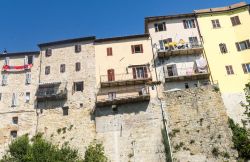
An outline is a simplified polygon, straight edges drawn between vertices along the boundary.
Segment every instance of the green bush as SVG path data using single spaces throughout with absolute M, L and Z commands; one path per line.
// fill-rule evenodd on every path
M 78 154 L 77 150 L 73 150 L 67 146 L 65 146 L 65 145 L 60 148 L 56 146 L 42 138 L 42 134 L 38 134 L 38 135 L 32 138 L 32 141 L 30 141 L 27 135 L 22 136 L 13 141 L 9 146 L 9 150 L 8 151 L 1 161 L 2 162 L 70 162 L 83 162 L 83 161 L 78 155 Z
M 104 153 L 104 146 L 103 148 L 102 144 L 96 143 L 95 141 L 93 142 L 88 146 L 86 151 L 85 154 L 85 158 L 84 162 L 107 162 L 108 160 Z
M 250 143 L 249 134 L 246 129 L 241 127 L 237 124 L 236 125 L 232 119 L 229 119 L 229 126 L 231 129 L 233 133 L 233 140 L 232 138 L 235 147 L 237 150 L 239 154 L 239 157 L 245 159 L 250 159 Z

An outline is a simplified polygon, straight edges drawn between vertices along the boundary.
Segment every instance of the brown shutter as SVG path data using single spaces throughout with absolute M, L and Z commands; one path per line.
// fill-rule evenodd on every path
M 148 78 L 147 66 L 145 66 L 143 67 L 144 71 L 144 78 Z
M 112 48 L 107 48 L 107 56 L 112 56 Z
M 136 68 L 132 68 L 133 74 L 133 79 L 136 79 Z
M 134 45 L 131 45 L 131 50 L 133 55 L 135 52 L 135 50 Z
M 243 71 L 246 75 L 247 71 L 246 64 L 242 64 Z
M 241 51 L 239 43 L 238 42 L 234 44 L 236 44 L 237 51 Z
M 237 25 L 236 24 L 234 17 L 232 17 L 230 18 L 233 26 Z
M 246 44 L 248 49 L 250 49 L 250 41 L 248 40 L 246 40 Z
M 142 43 L 140 46 L 141 48 L 141 53 L 143 53 L 144 52 Z
M 184 29 L 187 29 L 186 20 L 183 20 Z
M 240 16 L 236 16 L 235 19 L 235 21 L 236 25 L 241 24 L 239 17 Z

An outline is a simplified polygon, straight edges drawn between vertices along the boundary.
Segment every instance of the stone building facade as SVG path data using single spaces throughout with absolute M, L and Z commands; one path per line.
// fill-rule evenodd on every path
M 20 135 L 28 133 L 29 134 L 34 135 L 36 131 L 36 126 L 37 118 L 35 109 L 36 99 L 35 95 L 38 85 L 39 72 L 40 62 L 40 54 L 39 50 L 34 52 L 25 52 L 0 54 L 1 79 L 0 92 L 0 119 L 1 123 L 0 128 L 0 155 L 2 155 L 7 147 L 10 141 Z

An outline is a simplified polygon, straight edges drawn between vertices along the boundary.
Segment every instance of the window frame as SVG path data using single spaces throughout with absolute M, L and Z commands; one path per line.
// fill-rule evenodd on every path
M 51 48 L 47 48 L 45 51 L 45 56 L 48 57 L 52 56 L 52 49 Z
M 232 16 L 234 17 L 230 17 L 230 18 L 232 25 L 232 26 L 236 26 L 241 24 L 241 22 L 239 18 L 239 16 Z
M 249 40 L 240 41 L 242 42 L 237 42 L 235 43 L 237 51 L 242 51 L 250 49 L 250 40 L 248 39 Z M 243 48 L 242 49 L 242 45 L 243 43 L 245 47 Z
M 82 49 L 81 50 L 81 45 L 80 44 L 76 44 L 75 47 L 75 53 L 80 53 Z
M 156 23 L 154 24 L 155 32 L 160 32 L 167 31 L 166 24 L 166 22 L 162 22 L 160 23 Z M 161 28 L 158 27 L 161 26 Z M 161 30 L 160 31 L 160 29 L 161 29 Z
M 132 54 L 137 54 L 144 53 L 143 48 L 143 44 L 137 44 L 135 45 L 131 45 Z M 136 49 L 138 46 L 140 49 L 138 52 Z
M 220 43 L 219 45 L 220 51 L 223 55 L 224 54 L 228 53 L 227 47 L 225 43 Z
M 107 50 L 107 56 L 113 56 L 113 51 L 112 47 L 108 47 Z
M 81 71 L 81 62 L 76 62 L 75 65 L 75 71 L 77 72 Z
M 187 20 L 183 20 L 183 23 L 184 29 L 189 29 L 196 28 L 196 26 L 195 19 L 185 19 Z
M 225 66 L 227 74 L 228 75 L 234 75 L 235 74 L 233 69 L 232 65 L 227 65 Z
M 61 64 L 60 67 L 60 73 L 65 73 L 66 71 L 66 64 Z
M 242 67 L 244 74 L 249 74 L 250 72 L 250 63 L 245 63 L 241 65 L 243 66 Z
M 211 20 L 213 28 L 216 29 L 221 28 L 220 22 L 219 19 L 213 19 L 215 20 Z
M 74 92 L 83 92 L 84 88 L 84 82 L 82 81 L 78 81 L 80 82 L 74 82 Z M 78 88 L 79 88 L 79 89 L 78 90 Z
M 45 75 L 49 75 L 51 71 L 50 70 L 50 66 L 45 66 Z

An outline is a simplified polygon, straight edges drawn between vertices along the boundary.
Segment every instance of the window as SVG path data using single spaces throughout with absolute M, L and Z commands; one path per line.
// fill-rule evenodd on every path
M 189 37 L 189 42 L 192 48 L 194 48 L 198 46 L 199 46 L 198 39 L 197 37 Z
M 81 45 L 77 44 L 79 45 L 75 45 L 75 53 L 77 53 L 81 52 Z
M 12 131 L 11 130 L 10 135 L 12 138 L 16 138 L 17 136 L 17 131 Z
M 6 57 L 5 60 L 4 64 L 7 65 L 9 65 L 9 57 Z
M 247 64 L 242 64 L 243 72 L 246 74 L 250 73 L 250 63 L 245 63 Z
M 7 85 L 7 74 L 3 74 L 2 77 L 2 84 L 3 86 Z
M 177 70 L 176 64 L 172 65 L 168 65 L 167 68 L 167 75 L 168 77 L 177 76 L 178 75 Z
M 2 93 L 0 93 L 0 102 L 2 99 Z
M 220 28 L 220 26 L 221 28 L 220 23 L 218 19 L 214 20 L 210 20 L 212 21 L 213 28 Z
M 18 117 L 13 117 L 12 119 L 12 123 L 16 125 L 18 124 Z
M 143 53 L 143 45 L 141 44 L 139 45 L 133 45 L 131 46 L 132 54 L 139 53 Z
M 30 92 L 26 92 L 25 98 L 25 102 L 28 103 L 29 103 L 30 99 Z
M 77 91 L 75 92 L 79 91 L 83 92 L 84 86 L 83 82 L 75 82 L 74 85 L 74 91 Z
M 60 67 L 60 73 L 64 73 L 66 69 L 66 68 L 65 64 L 61 64 Z
M 26 84 L 31 84 L 31 73 L 26 73 Z
M 34 62 L 33 58 L 35 57 L 32 56 L 28 56 L 28 64 L 33 64 L 33 60 Z
M 224 53 L 222 54 L 228 53 L 227 48 L 225 43 L 220 43 L 219 45 L 221 53 Z
M 107 56 L 112 56 L 113 55 L 112 50 L 112 48 L 107 48 Z
M 61 108 L 63 109 L 63 116 L 68 116 L 68 111 L 69 107 L 65 107 Z
M 228 65 L 227 67 L 226 65 L 226 70 L 228 75 L 233 75 L 234 73 L 232 65 Z
M 12 102 L 11 106 L 14 107 L 18 106 L 17 105 L 17 94 L 15 93 L 13 93 L 12 98 Z
M 107 71 L 108 79 L 109 83 L 111 81 L 115 81 L 115 70 L 113 69 L 108 69 Z
M 235 26 L 241 24 L 240 20 L 238 16 L 235 16 L 230 18 L 233 26 Z
M 144 66 L 140 67 L 136 67 L 132 68 L 133 74 L 133 78 L 136 79 L 148 78 L 147 66 Z
M 185 89 L 189 89 L 189 84 L 187 83 L 185 83 Z
M 52 49 L 48 48 L 47 50 L 46 48 L 45 55 L 46 57 L 50 57 L 52 54 Z
M 236 42 L 236 47 L 238 51 L 242 51 L 248 49 L 250 49 L 250 41 L 248 40 L 247 40 L 240 42 Z
M 50 73 L 50 66 L 46 66 L 45 69 L 45 75 L 49 75 Z
M 81 63 L 79 62 L 78 61 L 75 65 L 75 69 L 76 71 L 80 71 L 81 69 Z
M 158 23 L 154 24 L 155 29 L 155 33 L 156 32 L 166 31 L 166 23 L 164 22 L 160 23 Z
M 116 92 L 109 92 L 108 95 L 110 101 L 111 99 L 111 101 L 115 99 L 116 97 Z
M 195 22 L 194 19 L 190 19 L 192 20 L 183 20 L 184 29 L 192 28 L 196 28 Z
M 162 50 L 164 50 L 166 45 L 167 44 L 171 42 L 172 42 L 172 38 L 166 38 L 168 39 L 160 40 L 159 42 L 161 51 Z

